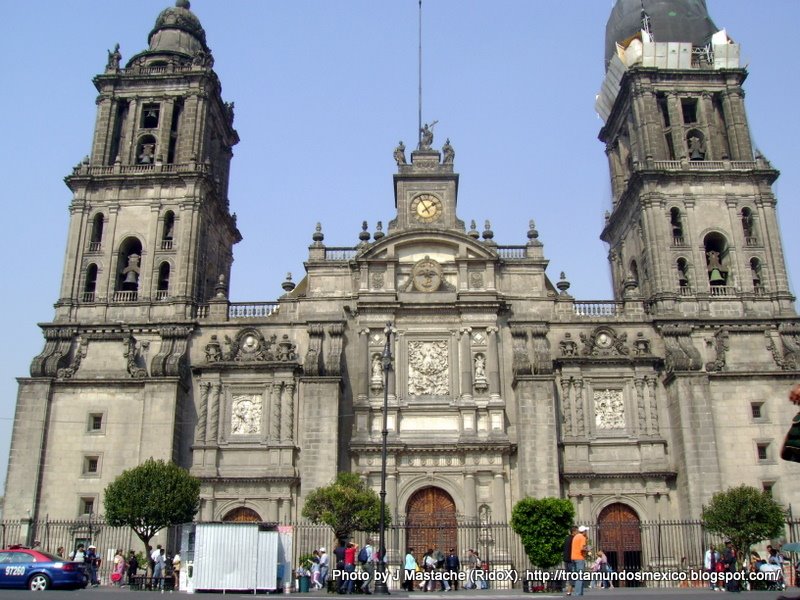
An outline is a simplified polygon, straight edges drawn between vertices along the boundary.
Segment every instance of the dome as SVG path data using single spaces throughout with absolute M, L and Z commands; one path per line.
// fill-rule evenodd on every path
M 176 0 L 175 5 L 162 11 L 157 18 L 153 29 L 148 36 L 149 52 L 159 52 L 163 51 L 183 53 L 189 56 L 193 56 L 200 51 L 208 52 L 205 32 L 195 14 L 191 12 L 189 0 Z
M 718 30 L 708 14 L 705 0 L 617 0 L 608 20 L 606 28 L 605 49 L 605 62 L 607 66 L 616 51 L 616 43 L 630 38 L 641 30 L 641 19 L 642 5 L 650 20 L 650 29 L 656 42 L 690 42 L 694 45 L 702 46 L 708 43 L 712 34 Z

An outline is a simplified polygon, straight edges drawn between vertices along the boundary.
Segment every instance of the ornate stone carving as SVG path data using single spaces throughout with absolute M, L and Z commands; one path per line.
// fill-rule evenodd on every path
M 416 291 L 427 293 L 438 291 L 443 281 L 443 273 L 441 265 L 436 261 L 427 256 L 421 260 L 412 267 L 411 280 L 411 284 Z
M 578 355 L 578 347 L 576 342 L 571 338 L 571 334 L 567 331 L 563 340 L 559 343 L 561 355 L 563 357 L 574 357 Z
M 405 149 L 404 142 L 400 141 L 394 151 L 393 156 L 398 166 L 407 164 L 405 153 Z
M 510 330 L 512 337 L 512 369 L 515 377 L 522 375 L 529 375 L 533 372 L 527 344 L 528 338 L 528 331 L 521 327 L 514 327 L 512 326 Z
M 617 334 L 615 330 L 609 327 L 598 327 L 588 336 L 581 332 L 580 339 L 583 344 L 582 355 L 594 357 L 604 357 L 627 356 L 631 350 L 626 345 L 627 337 L 627 333 Z
M 770 351 L 777 366 L 783 370 L 796 370 L 800 365 L 800 325 L 796 323 L 784 323 L 779 326 L 779 336 L 781 344 L 781 348 L 778 347 L 768 331 L 764 333 L 768 340 L 767 347 Z
M 633 342 L 634 356 L 644 356 L 652 354 L 651 353 L 650 339 L 645 338 L 643 332 L 638 332 L 636 338 Z
M 449 394 L 449 379 L 448 375 L 449 357 L 448 343 L 444 341 L 409 341 L 408 348 L 409 396 L 441 396 Z
M 123 354 L 127 361 L 127 370 L 131 377 L 135 379 L 147 378 L 147 370 L 143 367 L 139 365 L 141 358 L 142 351 L 145 346 L 138 344 L 133 336 L 129 335 L 124 339 L 123 344 L 124 349 Z
M 474 368 L 474 381 L 473 386 L 475 390 L 481 392 L 488 389 L 488 380 L 486 374 L 486 358 L 484 354 L 480 353 L 475 355 L 473 362 Z
M 600 391 L 594 391 L 595 426 L 599 430 L 625 429 L 625 416 L 623 396 L 621 390 L 611 390 L 607 389 Z
M 261 394 L 252 394 L 246 395 L 233 395 L 231 406 L 231 435 L 252 435 L 261 433 L 263 400 Z
M 217 335 L 213 334 L 209 342 L 205 348 L 206 362 L 210 363 L 219 362 L 222 358 L 222 350 L 221 345 L 218 340 Z
M 384 380 L 382 359 L 381 354 L 375 353 L 371 355 L 370 368 L 371 375 L 370 380 L 370 387 L 373 392 L 378 393 L 383 390 L 383 380 Z
M 321 370 L 322 343 L 324 332 L 324 325 L 312 323 L 308 327 L 309 343 L 307 351 L 305 356 L 303 365 L 304 373 L 311 376 L 319 375 Z
M 643 379 L 638 378 L 634 380 L 635 393 L 636 391 L 637 405 L 638 429 L 640 433 L 644 433 L 646 430 L 646 416 L 644 396 L 644 387 L 645 383 Z
M 30 371 L 31 377 L 56 377 L 59 369 L 68 367 L 68 356 L 75 330 L 70 328 L 53 328 L 44 330 L 43 334 L 45 338 L 45 345 L 41 353 L 32 360 L 30 367 Z
M 470 289 L 483 289 L 484 285 L 483 273 L 479 271 L 470 271 L 469 276 L 469 285 Z
M 79 336 L 76 341 L 76 343 L 71 360 L 68 367 L 58 369 L 57 374 L 57 378 L 69 379 L 73 377 L 79 368 L 82 360 L 86 355 L 88 347 L 88 339 L 85 339 Z
M 208 401 L 211 386 L 211 382 L 201 382 L 199 386 L 200 388 L 200 396 L 198 410 L 198 416 L 195 431 L 195 441 L 198 443 L 204 443 L 206 438 L 206 428 Z
M 714 360 L 706 363 L 706 371 L 713 372 L 724 371 L 726 367 L 726 353 L 729 348 L 728 339 L 729 341 L 729 335 L 726 329 L 720 328 L 715 334 L 713 340 L 708 340 L 707 342 L 709 346 L 713 346 L 716 356 Z
M 384 272 L 382 271 L 375 271 L 377 272 L 372 272 L 370 277 L 371 287 L 373 289 L 379 290 L 384 288 L 385 283 Z
M 656 393 L 656 379 L 653 377 L 647 377 L 645 380 L 648 388 L 650 412 L 650 427 L 649 432 L 652 436 L 658 433 L 658 411 Z
M 288 334 L 284 334 L 281 338 L 280 342 L 277 343 L 276 360 L 280 362 L 286 362 L 295 361 L 297 357 L 295 345 L 290 340 Z
M 561 406 L 562 412 L 563 436 L 569 436 L 573 435 L 572 410 L 572 404 L 570 394 L 571 383 L 570 378 L 562 377 L 561 382 Z
M 534 374 L 549 374 L 553 372 L 553 362 L 551 354 L 550 343 L 547 337 L 548 329 L 546 325 L 533 325 L 530 330 L 533 347 L 533 358 L 532 365 Z
M 702 360 L 699 352 L 694 346 L 690 337 L 692 330 L 691 326 L 677 325 L 664 325 L 661 330 L 666 349 L 665 358 L 666 369 L 671 372 L 684 370 L 689 371 L 699 370 L 702 365 Z
M 153 358 L 150 364 L 150 373 L 152 377 L 173 376 L 188 378 L 188 366 L 186 358 L 186 353 L 188 346 L 188 337 L 192 330 L 187 327 L 179 327 L 162 327 L 159 331 L 161 342 L 159 351 Z
M 341 375 L 341 361 L 344 326 L 340 323 L 336 323 L 328 326 L 329 342 L 330 342 L 327 360 L 325 366 L 327 375 Z

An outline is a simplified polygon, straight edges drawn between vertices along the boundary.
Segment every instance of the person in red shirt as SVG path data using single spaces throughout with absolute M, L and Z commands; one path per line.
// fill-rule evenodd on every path
M 347 544 L 344 555 L 344 570 L 347 575 L 344 584 L 344 592 L 348 594 L 353 593 L 354 586 L 354 582 L 351 575 L 355 572 L 356 557 L 358 552 L 358 547 L 356 543 L 351 542 Z

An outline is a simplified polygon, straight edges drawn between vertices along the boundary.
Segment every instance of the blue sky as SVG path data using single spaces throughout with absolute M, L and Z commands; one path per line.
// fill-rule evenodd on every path
M 235 247 L 230 297 L 235 301 L 273 300 L 283 292 L 279 285 L 288 271 L 299 281 L 316 221 L 322 223 L 327 245 L 355 246 L 362 221 L 387 223 L 394 215 L 392 150 L 399 140 L 415 145 L 417 120 L 417 0 L 195 0 L 191 5 L 206 30 L 226 100 L 236 102 L 236 126 L 242 141 L 234 150 L 229 198 L 245 240 Z M 490 219 L 498 244 L 525 244 L 529 219 L 535 219 L 553 280 L 565 270 L 577 299 L 611 299 L 605 246 L 598 238 L 610 199 L 606 157 L 597 137 L 601 124 L 592 107 L 603 78 L 604 28 L 613 3 L 609 0 L 544 1 L 540 0 L 424 0 L 423 121 L 437 120 L 435 147 L 449 137 L 456 151 L 455 168 L 461 175 L 458 213 L 465 221 Z M 4 479 L 17 389 L 15 377 L 27 376 L 30 361 L 44 344 L 37 323 L 51 320 L 61 281 L 70 195 L 62 180 L 89 150 L 95 118 L 93 76 L 104 70 L 106 51 L 119 41 L 124 61 L 145 47 L 156 16 L 171 1 L 43 0 L 34 3 L 0 0 L 3 18 L 0 40 L 4 90 L 0 98 L 6 140 L 0 148 L 0 171 L 4 185 L 2 330 L 7 339 L 0 352 L 0 479 Z M 800 24 L 800 1 L 708 0 L 710 16 L 742 46 L 743 63 L 748 64 L 746 104 L 754 142 L 783 174 L 775 186 L 790 277 L 800 278 L 800 241 L 792 230 L 800 220 L 800 166 L 796 157 L 800 137 L 797 29 Z

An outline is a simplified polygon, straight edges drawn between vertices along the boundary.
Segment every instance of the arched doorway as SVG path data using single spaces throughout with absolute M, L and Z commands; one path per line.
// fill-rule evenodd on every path
M 630 506 L 622 503 L 614 503 L 604 508 L 598 517 L 597 530 L 597 548 L 603 550 L 606 554 L 609 562 L 615 571 L 626 570 L 639 571 L 642 566 L 642 552 L 640 522 L 638 515 Z M 635 586 L 636 582 L 619 582 L 620 585 Z
M 255 511 L 246 507 L 238 507 L 228 512 L 222 519 L 223 522 L 261 522 L 262 520 L 259 514 Z
M 455 503 L 450 495 L 442 489 L 435 487 L 427 487 L 419 490 L 412 495 L 407 504 L 407 517 L 406 521 L 407 545 L 414 549 L 415 555 L 421 555 L 427 549 L 437 545 L 445 553 L 451 548 L 456 547 L 457 537 L 457 524 Z

